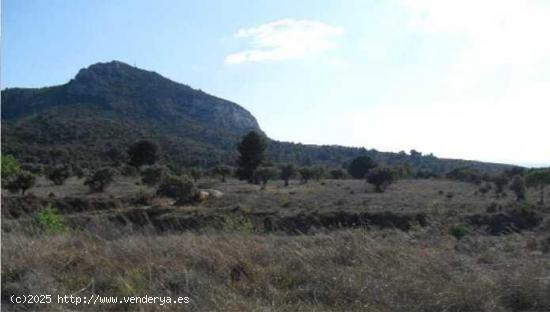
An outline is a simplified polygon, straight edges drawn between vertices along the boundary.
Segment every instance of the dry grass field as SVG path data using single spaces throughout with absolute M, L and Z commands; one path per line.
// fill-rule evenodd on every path
M 347 180 L 322 180 L 301 184 L 294 180 L 288 188 L 279 181 L 271 181 L 265 189 L 233 180 L 226 183 L 205 179 L 199 182 L 200 188 L 220 190 L 223 195 L 192 206 L 174 206 L 171 200 L 152 196 L 154 190 L 140 185 L 137 179 L 119 177 L 103 194 L 89 194 L 80 181 L 73 177 L 62 186 L 55 186 L 43 179 L 24 198 L 3 192 L 2 205 L 2 293 L 31 294 L 43 293 L 115 296 L 189 296 L 190 303 L 183 305 L 185 311 L 457 311 L 550 311 L 550 214 L 548 208 L 536 205 L 536 193 L 528 193 L 528 203 L 518 204 L 510 191 L 506 197 L 496 198 L 492 191 L 482 196 L 477 185 L 446 180 L 402 180 L 390 186 L 384 194 L 377 193 L 363 181 Z M 182 311 L 181 305 L 130 304 L 73 306 L 54 304 L 47 307 L 51 310 L 99 310 Z M 36 214 L 49 203 L 56 208 L 63 226 L 61 230 L 49 233 L 36 229 Z M 4 310 L 40 310 L 37 305 L 6 305 L 8 298 L 2 298 Z

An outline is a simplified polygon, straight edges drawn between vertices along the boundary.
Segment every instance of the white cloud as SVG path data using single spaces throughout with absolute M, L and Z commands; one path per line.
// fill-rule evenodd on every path
M 241 28 L 233 35 L 237 38 L 243 38 L 249 40 L 250 49 L 246 50 L 226 56 L 225 62 L 231 64 L 240 63 L 250 61 L 254 62 L 283 60 L 303 58 L 336 47 L 336 38 L 342 35 L 343 29 L 336 27 L 317 21 L 307 20 L 283 19 L 251 28 Z

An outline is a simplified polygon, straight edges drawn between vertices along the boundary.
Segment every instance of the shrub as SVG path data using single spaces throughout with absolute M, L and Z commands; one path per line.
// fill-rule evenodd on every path
M 88 177 L 84 183 L 86 185 L 89 187 L 91 192 L 103 192 L 106 187 L 113 182 L 115 173 L 114 169 L 108 168 L 103 168 L 96 171 L 91 175 L 93 176 Z
M 516 175 L 512 180 L 511 185 L 510 183 L 510 188 L 514 193 L 516 196 L 516 200 L 518 201 L 522 201 L 526 199 L 526 191 L 525 182 L 522 176 Z
M 366 179 L 367 182 L 375 185 L 376 191 L 379 192 L 384 192 L 385 188 L 394 182 L 395 178 L 392 170 L 388 168 L 375 168 L 368 173 Z
M 313 176 L 314 178 L 314 169 L 310 167 L 303 167 L 299 169 L 299 173 L 301 177 L 303 183 L 307 183 Z
M 461 224 L 460 224 L 452 226 L 449 230 L 449 234 L 453 236 L 457 239 L 459 240 L 461 239 L 468 234 L 468 230 L 465 225 Z
M 509 180 L 507 176 L 503 174 L 499 175 L 498 175 L 492 178 L 492 180 L 495 185 L 495 192 L 498 196 L 499 195 L 504 192 L 504 189 L 507 184 L 508 184 Z
M 252 221 L 244 217 L 225 217 L 223 220 L 223 228 L 225 231 L 236 232 L 249 233 L 254 233 L 256 230 L 256 228 L 252 222 Z
M 377 166 L 376 164 L 370 157 L 366 156 L 359 156 L 352 161 L 348 168 L 348 171 L 351 176 L 356 179 L 362 179 L 366 177 L 366 175 L 369 171 Z
M 17 175 L 17 176 L 7 183 L 6 187 L 9 191 L 13 192 L 17 192 L 20 190 L 22 195 L 24 195 L 25 191 L 34 186 L 35 182 L 36 182 L 36 178 L 32 173 L 25 171 L 20 171 Z
M 324 178 L 326 169 L 322 166 L 316 166 L 312 168 L 313 170 L 313 178 L 318 181 Z
M 109 160 L 110 160 L 113 166 L 117 167 L 119 166 L 121 162 L 125 161 L 125 159 L 126 155 L 125 155 L 124 151 L 123 151 L 116 147 L 110 147 L 104 152 L 104 156 Z
M 438 178 L 439 176 L 438 174 L 433 172 L 434 171 L 426 170 L 418 170 L 414 175 L 415 178 L 418 179 L 423 179 Z
M 128 177 L 136 177 L 139 173 L 139 169 L 134 166 L 129 165 L 125 165 L 121 167 L 120 171 L 121 175 Z
M 190 176 L 192 177 L 195 183 L 197 183 L 199 179 L 203 176 L 203 170 L 200 168 L 190 168 L 188 171 Z
M 142 205 L 151 205 L 153 202 L 154 198 L 154 194 L 152 194 L 148 192 L 143 189 L 139 189 L 132 198 L 132 200 L 131 200 L 133 204 Z
M 68 167 L 66 166 L 60 166 L 52 168 L 51 168 L 47 170 L 47 178 L 52 181 L 55 185 L 63 185 L 66 179 L 70 177 L 71 173 Z
M 166 167 L 157 165 L 152 165 L 154 166 L 149 166 L 143 169 L 141 173 L 142 181 L 142 183 L 146 185 L 153 186 L 159 184 L 162 180 L 168 173 L 168 169 Z
M 256 170 L 255 174 L 256 178 L 262 183 L 262 189 L 265 189 L 266 186 L 268 181 L 276 177 L 279 173 L 277 169 L 278 168 L 270 167 L 260 167 Z
M 228 166 L 222 165 L 220 166 L 215 166 L 217 167 L 213 168 L 212 173 L 215 175 L 220 176 L 221 180 L 221 182 L 226 182 L 226 177 L 232 174 L 232 168 Z
M 345 174 L 344 170 L 340 169 L 333 169 L 335 170 L 331 170 L 330 173 L 332 179 L 344 179 L 345 175 Z
M 80 179 L 86 176 L 86 170 L 82 168 L 83 167 L 77 165 L 73 165 L 71 170 L 74 175 Z
M 57 210 L 53 208 L 53 207 L 50 203 L 47 207 L 35 212 L 34 217 L 34 221 L 37 227 L 43 232 L 47 234 L 56 234 L 61 233 L 66 231 L 66 225 L 63 217 L 58 214 Z
M 143 165 L 153 165 L 158 159 L 158 146 L 153 142 L 149 140 L 142 140 L 136 142 L 130 146 L 127 152 L 129 156 L 129 164 L 136 167 L 139 167 Z
M 280 168 L 280 175 L 281 179 L 286 183 L 283 185 L 288 186 L 289 184 L 289 180 L 296 175 L 297 170 L 296 169 L 292 164 L 287 164 L 289 165 L 285 165 Z
M 541 205 L 544 204 L 544 187 L 550 184 L 550 168 L 546 169 L 542 169 L 534 170 L 528 173 L 526 177 L 526 187 L 534 187 L 539 189 L 540 193 L 540 198 L 539 202 Z
M 26 171 L 30 172 L 36 175 L 41 175 L 43 172 L 43 165 L 34 163 L 24 163 L 20 165 L 20 169 Z
M 463 168 L 458 168 L 453 170 L 446 174 L 446 177 L 449 179 L 455 180 L 472 183 L 479 184 L 483 181 L 483 175 L 479 170 L 467 167 L 461 167 Z
M 157 195 L 164 196 L 172 198 L 176 200 L 176 204 L 181 204 L 192 203 L 195 199 L 197 192 L 194 182 L 187 176 L 173 176 L 171 175 L 164 178 L 157 190 Z
M 21 170 L 18 163 L 15 158 L 11 155 L 3 155 L 0 157 L 1 167 L 1 174 L 2 186 L 6 185 L 19 174 Z

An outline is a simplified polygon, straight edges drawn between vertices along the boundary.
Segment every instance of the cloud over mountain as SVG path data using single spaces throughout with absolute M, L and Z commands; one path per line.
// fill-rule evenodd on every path
M 274 61 L 303 58 L 315 54 L 331 49 L 337 46 L 336 39 L 344 33 L 341 28 L 332 26 L 318 21 L 308 20 L 282 19 L 276 21 L 249 28 L 241 28 L 234 34 L 235 38 L 247 39 L 250 48 L 227 56 L 224 61 L 229 64 L 248 62 Z

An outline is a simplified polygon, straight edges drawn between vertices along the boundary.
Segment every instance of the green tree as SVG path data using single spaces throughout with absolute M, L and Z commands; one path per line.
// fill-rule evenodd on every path
M 50 158 L 54 166 L 57 165 L 57 164 L 66 154 L 65 150 L 61 149 L 53 148 L 55 149 L 50 149 L 48 153 L 49 153 Z
M 526 183 L 527 187 L 531 187 L 538 188 L 540 192 L 540 204 L 543 205 L 544 203 L 544 190 L 545 186 L 550 184 L 550 168 L 545 169 L 540 169 L 532 171 L 528 173 L 526 179 Z
M 144 168 L 141 172 L 142 181 L 145 185 L 152 186 L 159 184 L 162 180 L 168 173 L 168 169 L 166 167 L 157 165 L 151 165 L 153 166 L 148 166 Z
M 91 192 L 103 192 L 105 188 L 113 182 L 115 173 L 113 169 L 106 167 L 108 168 L 103 168 L 96 171 L 91 175 L 93 176 L 88 177 L 84 183 L 86 185 L 89 187 Z
M 0 159 L 1 165 L 1 171 L 2 187 L 6 186 L 9 182 L 19 174 L 21 170 L 19 165 L 15 158 L 11 155 L 2 155 Z
M 47 178 L 52 181 L 55 185 L 63 185 L 65 181 L 69 178 L 71 174 L 70 169 L 66 166 L 57 166 L 59 167 L 50 168 L 47 172 Z
M 125 159 L 125 155 L 123 151 L 116 147 L 110 147 L 104 152 L 104 156 L 111 162 L 113 166 L 118 167 Z
M 518 201 L 522 201 L 526 199 L 526 191 L 525 182 L 523 177 L 519 175 L 516 175 L 512 180 L 510 185 L 510 189 L 513 191 L 516 196 L 516 200 Z
M 495 185 L 495 193 L 498 195 L 504 192 L 504 187 L 508 184 L 509 180 L 507 176 L 503 174 L 501 174 L 492 178 L 492 180 Z
M 384 192 L 387 186 L 394 182 L 395 180 L 394 172 L 388 168 L 375 168 L 366 175 L 366 179 L 368 183 L 375 185 L 376 191 L 379 192 Z
M 297 171 L 295 167 L 292 164 L 288 164 L 283 166 L 280 168 L 280 176 L 283 181 L 284 181 L 284 185 L 287 186 L 289 185 L 289 180 L 295 176 Z
M 315 173 L 314 169 L 310 167 L 303 167 L 298 170 L 302 180 L 302 183 L 308 183 L 309 180 L 314 177 Z
M 348 168 L 348 171 L 351 176 L 356 179 L 363 179 L 369 171 L 377 166 L 376 164 L 370 157 L 366 156 L 359 156 L 352 161 Z
M 153 141 L 147 140 L 141 140 L 132 144 L 129 148 L 127 152 L 129 156 L 129 164 L 136 167 L 139 167 L 143 165 L 153 165 L 158 159 L 158 146 Z
M 200 168 L 199 168 L 193 167 L 195 168 L 191 168 L 188 170 L 189 174 L 193 179 L 195 183 L 197 183 L 199 179 L 203 176 L 203 170 Z
M 36 181 L 36 177 L 31 173 L 26 171 L 20 171 L 15 178 L 8 182 L 6 186 L 6 188 L 12 192 L 16 192 L 20 190 L 22 195 L 24 195 L 26 191 L 34 185 Z
M 231 167 L 223 165 L 221 165 L 214 168 L 213 167 L 212 173 L 215 175 L 220 176 L 221 180 L 221 182 L 226 182 L 226 177 L 230 175 L 231 175 L 232 170 Z
M 330 176 L 331 174 L 332 179 L 344 179 L 345 175 L 345 172 L 341 169 L 335 169 L 330 171 Z
M 316 166 L 314 167 L 313 168 L 314 176 L 315 180 L 319 181 L 324 178 L 326 169 L 322 166 Z
M 157 190 L 157 195 L 164 196 L 172 198 L 176 200 L 175 204 L 177 205 L 191 203 L 195 200 L 198 191 L 192 179 L 188 176 L 175 176 L 171 175 L 164 178 Z
M 238 166 L 236 174 L 239 179 L 249 181 L 250 183 L 254 182 L 255 171 L 262 163 L 265 157 L 264 153 L 267 146 L 265 138 L 254 130 L 245 135 L 237 147 L 239 154 L 237 162 Z
M 279 173 L 276 167 L 265 167 L 261 166 L 256 169 L 255 173 L 256 177 L 262 184 L 262 189 L 265 189 L 268 181 L 276 177 Z

